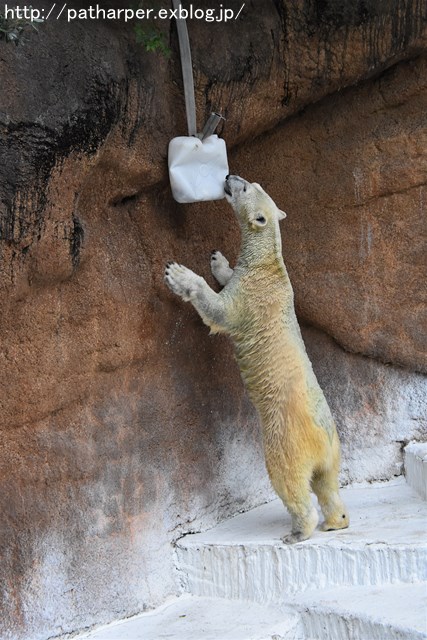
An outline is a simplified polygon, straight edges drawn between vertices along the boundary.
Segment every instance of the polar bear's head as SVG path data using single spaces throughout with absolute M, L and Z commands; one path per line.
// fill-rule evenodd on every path
M 276 227 L 278 221 L 286 217 L 285 213 L 279 209 L 271 198 L 262 188 L 258 183 L 250 183 L 239 176 L 229 175 L 226 177 L 224 189 L 227 201 L 230 203 L 238 218 L 241 225 L 247 227 L 251 230 L 258 231 L 272 227 Z

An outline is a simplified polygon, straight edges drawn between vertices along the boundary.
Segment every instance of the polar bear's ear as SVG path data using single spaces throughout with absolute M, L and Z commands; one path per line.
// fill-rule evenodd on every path
M 283 211 L 279 209 L 277 209 L 278 213 L 278 219 L 281 220 L 286 218 L 287 214 Z

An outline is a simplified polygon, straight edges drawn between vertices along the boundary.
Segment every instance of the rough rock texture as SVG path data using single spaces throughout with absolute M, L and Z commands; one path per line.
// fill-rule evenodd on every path
M 135 44 L 131 25 L 95 21 L 66 23 L 54 20 L 29 33 L 24 48 L 0 42 L 1 101 L 0 106 L 0 513 L 0 637 L 5 640 L 40 640 L 152 607 L 177 589 L 170 544 L 181 532 L 204 527 L 237 510 L 250 507 L 271 495 L 264 468 L 257 421 L 244 393 L 229 343 L 222 337 L 209 337 L 193 310 L 174 299 L 163 284 L 163 264 L 176 258 L 209 278 L 209 253 L 214 247 L 235 256 L 238 242 L 237 229 L 227 204 L 179 206 L 170 199 L 165 158 L 169 138 L 186 132 L 175 27 L 162 23 L 172 47 L 171 61 L 144 53 Z M 422 300 L 418 285 L 420 212 L 424 202 L 425 160 L 421 141 L 424 89 L 419 56 L 425 47 L 425 5 L 418 0 L 293 2 L 251 1 L 240 20 L 229 24 L 194 22 L 191 27 L 199 123 L 215 107 L 228 117 L 225 134 L 229 146 L 252 140 L 231 157 L 232 170 L 263 182 L 290 215 L 284 226 L 285 250 L 302 319 L 323 329 L 348 349 L 420 371 L 425 363 L 415 327 L 421 322 Z M 336 376 L 334 362 L 347 363 L 345 353 L 320 337 L 314 344 L 325 386 L 333 392 Z M 257 143 L 251 139 L 308 105 L 351 84 L 379 75 L 378 79 L 324 100 Z M 398 432 L 376 418 L 381 442 L 420 435 L 422 424 Z M 360 435 L 352 433 L 355 408 L 338 417 L 345 437 L 362 447 Z M 356 370 L 363 378 L 364 356 L 351 361 L 337 379 L 341 389 Z M 400 457 L 389 450 L 380 477 L 392 472 Z M 367 361 L 367 370 L 381 379 L 381 366 Z M 370 136 L 378 133 L 368 161 L 364 159 Z M 392 406 L 382 395 L 375 406 Z M 370 410 L 367 406 L 364 430 L 368 430 Z M 415 379 L 409 372 L 403 376 L 408 385 Z
M 282 225 L 285 261 L 295 288 L 297 309 L 302 320 L 321 328 L 336 339 L 345 349 L 374 357 L 386 363 L 398 364 L 419 371 L 427 372 L 426 328 L 427 319 L 425 268 L 427 189 L 427 59 L 422 57 L 392 69 L 373 81 L 333 96 L 289 121 L 278 129 L 241 149 L 232 161 L 233 171 L 249 174 L 248 179 L 257 179 L 289 215 Z
M 338 426 L 342 447 L 342 463 L 341 478 L 343 483 L 382 480 L 388 479 L 403 472 L 403 446 L 411 439 L 425 441 L 427 437 L 427 376 L 391 365 L 386 366 L 374 359 L 347 353 L 330 337 L 313 328 L 303 328 L 303 334 L 307 349 Z

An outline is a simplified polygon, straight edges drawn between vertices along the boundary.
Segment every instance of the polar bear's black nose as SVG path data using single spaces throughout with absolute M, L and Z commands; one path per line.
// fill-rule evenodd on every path
M 230 178 L 230 174 L 228 174 L 225 178 L 225 180 L 228 180 Z

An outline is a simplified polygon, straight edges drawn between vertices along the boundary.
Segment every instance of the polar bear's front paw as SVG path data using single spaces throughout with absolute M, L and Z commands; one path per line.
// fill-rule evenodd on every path
M 190 301 L 196 295 L 199 276 L 197 276 L 194 272 L 182 265 L 180 265 L 174 262 L 170 262 L 166 265 L 164 280 L 173 292 L 179 296 L 185 301 Z
M 211 254 L 210 264 L 211 266 L 211 271 L 216 280 L 222 285 L 225 286 L 230 279 L 234 271 L 229 267 L 229 262 L 223 255 L 220 251 L 214 250 Z

